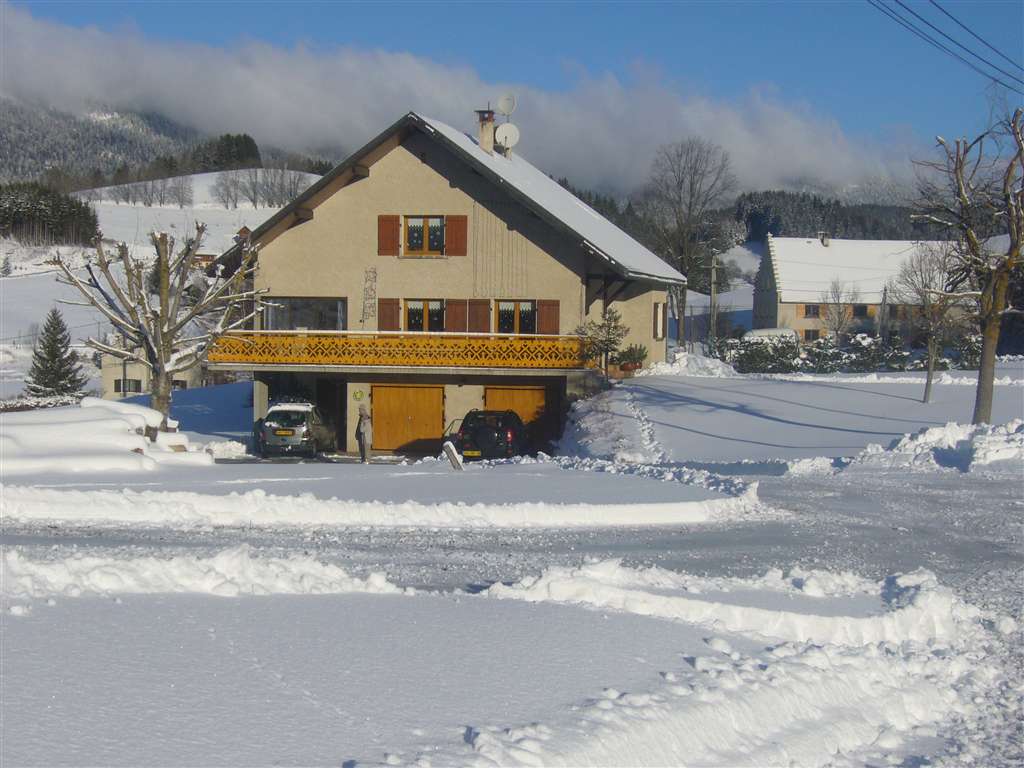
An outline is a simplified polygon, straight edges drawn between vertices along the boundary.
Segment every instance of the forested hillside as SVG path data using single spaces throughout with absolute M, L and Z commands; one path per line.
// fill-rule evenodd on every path
M 763 240 L 769 232 L 776 236 L 807 237 L 826 232 L 836 238 L 879 240 L 902 240 L 929 239 L 936 235 L 930 226 L 911 220 L 911 208 L 894 205 L 870 204 L 844 205 L 837 200 L 824 198 L 811 194 L 774 190 L 759 192 L 748 192 L 739 196 L 731 212 L 733 220 L 744 225 L 747 240 Z M 726 210 L 723 215 L 728 216 L 730 212 Z
M 16 183 L 12 184 L 0 184 L 0 237 L 12 237 L 24 244 L 34 245 L 75 244 L 89 245 L 97 232 L 97 215 L 88 203 L 68 195 L 47 188 L 37 183 Z
M 98 111 L 80 116 L 0 98 L 0 181 L 26 181 L 40 179 L 49 168 L 61 168 L 71 173 L 86 175 L 98 170 L 105 174 L 111 174 L 120 166 L 142 166 L 161 155 L 175 155 L 183 152 L 200 138 L 198 134 L 161 116 Z

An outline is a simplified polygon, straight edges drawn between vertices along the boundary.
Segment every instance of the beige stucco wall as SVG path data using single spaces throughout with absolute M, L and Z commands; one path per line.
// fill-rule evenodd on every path
M 376 269 L 375 298 L 430 298 L 557 299 L 560 303 L 560 333 L 570 333 L 582 320 L 582 278 L 586 256 L 581 247 L 525 211 L 426 137 L 416 134 L 372 165 L 369 176 L 345 186 L 314 209 L 314 218 L 286 231 L 262 248 L 255 285 L 274 296 L 347 297 L 350 330 L 376 330 L 376 299 L 363 303 L 367 269 Z M 468 256 L 429 259 L 377 256 L 377 217 L 381 214 L 410 215 L 466 215 L 468 219 Z
M 803 330 L 808 329 L 818 329 L 823 337 L 828 333 L 824 323 L 825 305 L 820 303 L 820 315 L 817 319 L 804 317 L 804 303 L 793 303 L 783 302 L 778 304 L 778 322 L 777 327 L 795 329 L 803 339 Z M 851 318 L 850 332 L 855 333 L 861 328 L 873 330 L 879 309 L 879 304 L 867 304 L 867 318 Z M 852 313 L 852 307 L 847 307 L 847 311 Z
M 101 374 L 102 398 L 116 400 L 150 392 L 152 378 L 150 368 L 138 362 L 127 362 L 127 379 L 139 379 L 142 383 L 141 393 L 121 393 L 115 392 L 115 381 L 122 377 L 122 361 L 112 355 L 105 354 L 101 356 Z M 197 365 L 187 371 L 175 374 L 173 378 L 177 380 L 183 380 L 187 382 L 187 388 L 202 386 L 202 375 L 201 368 Z
M 647 347 L 648 355 L 644 366 L 665 361 L 667 350 L 667 326 L 665 339 L 655 341 L 653 336 L 654 324 L 654 303 L 664 304 L 667 300 L 667 291 L 653 288 L 648 284 L 634 283 L 616 295 L 617 288 L 613 284 L 609 290 L 609 296 L 613 297 L 608 306 L 621 314 L 622 324 L 630 329 L 621 347 L 624 348 L 632 344 L 639 344 Z M 599 291 L 597 297 L 588 305 L 587 320 L 600 321 L 605 306 Z

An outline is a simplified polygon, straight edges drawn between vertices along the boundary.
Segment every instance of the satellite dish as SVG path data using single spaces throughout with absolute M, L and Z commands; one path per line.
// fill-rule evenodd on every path
M 516 107 L 516 97 L 512 94 L 505 94 L 498 100 L 496 110 L 501 114 L 507 117 L 513 113 Z
M 503 123 L 496 128 L 495 135 L 495 141 L 504 148 L 510 149 L 518 143 L 520 136 L 518 128 L 513 123 Z

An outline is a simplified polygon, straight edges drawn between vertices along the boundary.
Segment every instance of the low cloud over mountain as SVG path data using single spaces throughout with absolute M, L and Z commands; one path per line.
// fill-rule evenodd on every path
M 626 191 L 642 184 L 657 145 L 693 134 L 709 138 L 729 149 L 744 188 L 792 187 L 795 180 L 811 180 L 823 187 L 842 187 L 869 179 L 904 179 L 910 176 L 909 147 L 865 143 L 851 139 L 836 122 L 805 105 L 788 103 L 782 95 L 753 90 L 740 101 L 722 101 L 706 95 L 684 94 L 657 76 L 648 74 L 626 81 L 610 74 L 580 76 L 571 90 L 555 92 L 509 82 L 486 82 L 471 68 L 443 64 L 410 54 L 347 48 L 312 50 L 248 42 L 228 49 L 147 39 L 136 33 L 73 28 L 37 19 L 25 10 L 7 6 L 4 63 L 0 94 L 76 113 L 97 102 L 117 109 L 160 114 L 203 133 L 249 132 L 261 143 L 300 151 L 329 146 L 356 147 L 411 108 L 472 131 L 473 111 L 507 90 L 517 94 L 520 106 L 514 117 L 524 136 L 519 151 L 554 175 L 565 175 L 584 187 Z

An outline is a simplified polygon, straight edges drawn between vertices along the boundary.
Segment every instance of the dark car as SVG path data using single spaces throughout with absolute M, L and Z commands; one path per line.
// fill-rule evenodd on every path
M 289 402 L 270 405 L 265 417 L 256 424 L 254 430 L 255 449 L 260 456 L 283 455 L 299 455 L 312 457 L 321 451 L 332 451 L 336 449 L 337 437 L 334 428 L 313 404 L 305 402 Z
M 529 443 L 528 430 L 518 415 L 512 411 L 499 411 L 471 410 L 463 419 L 457 434 L 457 445 L 463 457 L 467 459 L 483 459 L 506 458 L 525 453 Z

